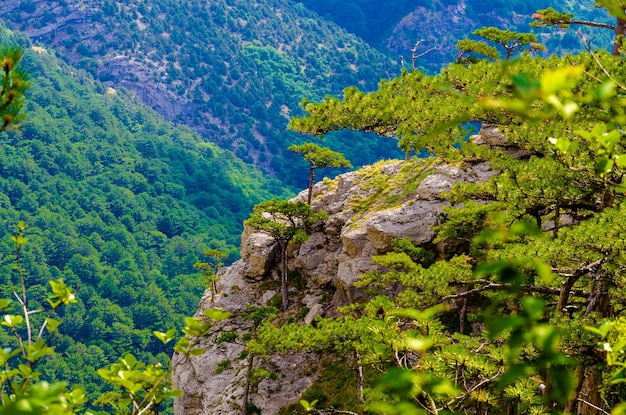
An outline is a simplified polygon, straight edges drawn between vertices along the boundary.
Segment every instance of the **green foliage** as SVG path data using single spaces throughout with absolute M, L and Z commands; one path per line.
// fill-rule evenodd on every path
M 532 16 L 535 21 L 531 25 L 534 27 L 541 27 L 558 26 L 565 29 L 569 27 L 570 23 L 574 17 L 574 15 L 569 13 L 565 13 L 559 12 L 550 7 L 550 8 L 539 10 Z
M 16 287 L 11 287 L 19 309 L 18 314 L 8 314 L 14 311 L 12 303 L 8 298 L 1 298 L 0 303 L 3 314 L 3 338 L 7 340 L 12 337 L 4 346 L 0 354 L 0 364 L 2 371 L 0 375 L 1 403 L 0 414 L 45 413 L 55 414 L 72 413 L 87 401 L 83 389 L 78 388 L 66 393 L 66 384 L 61 382 L 51 384 L 41 378 L 41 372 L 36 368 L 54 353 L 54 347 L 49 346 L 49 339 L 56 331 L 61 322 L 51 317 L 58 307 L 76 302 L 74 295 L 62 280 L 50 281 L 51 291 L 48 301 L 50 306 L 48 310 L 31 308 L 32 301 L 28 286 L 27 276 L 22 263 L 22 250 L 28 239 L 24 236 L 25 224 L 20 221 L 16 235 L 12 236 L 15 252 L 15 265 L 19 279 Z M 40 313 L 45 313 L 46 317 L 41 317 Z
M 23 119 L 22 109 L 24 102 L 24 95 L 29 85 L 26 74 L 18 67 L 23 55 L 22 49 L 16 46 L 11 47 L 5 45 L 0 52 L 0 71 L 2 71 L 0 95 L 0 131 L 2 131 L 9 127 L 16 127 L 19 121 Z
M 621 0 L 595 0 L 596 7 L 605 9 L 616 19 L 613 25 L 602 22 L 574 19 L 574 14 L 559 12 L 550 7 L 546 9 L 539 10 L 532 15 L 534 21 L 530 26 L 539 27 L 547 27 L 556 26 L 562 29 L 566 29 L 573 25 L 578 25 L 611 30 L 614 35 L 612 54 L 617 56 L 623 53 L 623 43 L 626 27 L 621 23 L 626 17 L 624 13 L 626 9 L 626 3 Z
M 75 295 L 62 280 L 50 281 L 50 293 L 48 297 L 48 309 L 31 307 L 41 299 L 32 298 L 33 287 L 30 283 L 31 278 L 25 271 L 22 254 L 27 238 L 23 235 L 27 225 L 20 221 L 16 234 L 12 238 L 15 255 L 14 259 L 16 272 L 19 278 L 12 294 L 19 305 L 19 313 L 15 315 L 12 303 L 8 298 L 0 298 L 0 309 L 4 313 L 1 325 L 3 329 L 1 334 L 5 345 L 0 353 L 0 365 L 2 369 L 0 376 L 0 414 L 72 414 L 82 412 L 82 407 L 90 400 L 82 387 L 66 392 L 66 382 L 47 383 L 46 376 L 37 368 L 56 355 L 52 344 L 61 320 L 50 317 L 62 307 L 78 303 Z M 116 414 L 129 414 L 158 413 L 159 407 L 169 399 L 180 395 L 181 391 L 173 390 L 170 381 L 170 365 L 168 356 L 166 366 L 161 362 L 147 364 L 140 361 L 131 353 L 127 353 L 108 367 L 98 369 L 97 374 L 117 389 L 101 394 L 92 404 L 102 406 L 112 406 Z M 202 322 L 198 319 L 188 318 L 182 332 L 186 335 L 178 341 L 174 349 L 184 357 L 196 356 L 205 351 L 196 347 L 198 336 L 206 336 L 212 322 Z M 176 338 L 176 329 L 171 329 L 166 332 L 155 331 L 154 335 L 165 346 Z M 208 309 L 205 313 L 208 318 L 217 322 L 228 317 L 230 313 Z
M 164 383 L 170 372 L 159 364 L 147 365 L 138 361 L 132 354 L 128 353 L 108 368 L 99 369 L 97 373 L 107 381 L 121 388 L 124 392 L 118 395 L 115 399 L 108 402 L 113 408 L 117 414 L 137 414 L 145 412 L 145 408 L 156 407 L 167 398 L 181 395 L 180 391 L 172 390 Z
M 345 128 L 396 138 L 407 154 L 425 149 L 434 156 L 419 165 L 436 166 L 441 160 L 456 163 L 462 169 L 469 163 L 489 162 L 499 173 L 486 183 L 458 185 L 447 195 L 453 204 L 441 217 L 437 242 L 461 241 L 454 254 L 438 258 L 405 242 L 397 242 L 395 251 L 374 258 L 381 272 L 365 275 L 361 284 L 371 295 L 369 300 L 346 307 L 346 317 L 319 319 L 312 325 L 271 325 L 273 311 L 251 309 L 248 317 L 255 332 L 246 348 L 251 368 L 254 356 L 287 351 L 332 351 L 346 356 L 346 364 L 360 374 L 364 366 L 387 374 L 377 386 L 373 375 L 356 375 L 366 410 L 390 413 L 448 412 L 473 413 L 535 413 L 555 409 L 573 412 L 576 398 L 569 395 L 576 380 L 570 369 L 577 362 L 583 369 L 604 363 L 586 336 L 576 336 L 575 317 L 591 326 L 624 311 L 624 194 L 623 95 L 624 71 L 621 60 L 602 54 L 583 54 L 563 60 L 522 58 L 509 62 L 452 65 L 434 77 L 415 71 L 381 83 L 373 94 L 347 88 L 342 99 L 329 96 L 319 103 L 302 102 L 309 116 L 292 120 L 292 129 L 317 135 Z M 246 204 L 231 196 L 223 205 L 212 201 L 204 178 L 214 178 L 223 195 L 243 184 L 240 195 L 254 200 L 257 183 L 245 176 L 262 177 L 234 161 L 220 151 L 190 133 L 150 119 L 150 115 L 115 95 L 104 95 L 105 88 L 84 74 L 77 83 L 52 73 L 46 87 L 64 91 L 67 85 L 89 98 L 89 105 L 74 105 L 74 96 L 60 93 L 51 98 L 34 88 L 33 110 L 40 114 L 21 136 L 7 133 L 0 149 L 0 188 L 4 219 L 33 221 L 39 248 L 22 250 L 24 236 L 15 236 L 18 268 L 23 254 L 35 278 L 29 288 L 37 290 L 53 275 L 51 300 L 34 308 L 52 307 L 87 343 L 61 338 L 68 362 L 82 369 L 92 366 L 88 359 L 109 365 L 99 373 L 120 388 L 101 400 L 132 411 L 134 403 L 151 406 L 176 393 L 167 387 L 167 371 L 151 360 L 156 348 L 149 338 L 152 330 L 159 346 L 175 341 L 176 331 L 158 332 L 155 322 L 178 315 L 174 308 L 158 309 L 172 292 L 183 294 L 193 277 L 185 278 L 205 246 L 229 246 L 212 242 L 227 230 L 207 219 L 229 211 L 245 215 Z M 246 224 L 273 236 L 281 247 L 283 309 L 287 306 L 286 244 L 302 242 L 319 217 L 306 203 L 271 201 L 257 205 Z M 23 312 L 6 315 L 2 324 L 16 339 L 5 360 L 21 356 L 28 362 L 41 360 L 43 369 L 54 373 L 50 347 L 36 339 L 46 331 L 55 332 L 60 319 L 27 313 L 25 289 L 16 295 Z M 413 170 L 411 160 L 402 175 L 412 179 L 398 190 L 382 180 L 372 182 L 371 197 L 353 203 L 364 213 L 386 195 L 386 207 L 408 196 L 429 169 Z M 263 73 L 297 70 L 277 48 L 249 42 L 244 55 Z M 187 318 L 174 350 L 188 357 L 203 353 L 196 341 L 213 327 L 206 320 Z M 465 121 L 497 126 L 504 142 L 485 148 L 467 140 Z M 476 33 L 512 52 L 520 45 L 530 45 L 531 38 L 490 28 Z M 57 405 L 62 388 L 38 383 L 32 386 L 32 397 Z M 51 58 L 24 56 L 35 74 L 64 66 Z M 244 17 L 221 16 L 245 38 L 250 25 Z M 118 348 L 130 344 L 139 351 L 112 362 L 104 359 Z M 615 381 L 621 376 L 619 338 L 607 364 L 617 366 Z M 21 379 L 36 373 L 27 364 L 4 372 Z M 248 385 L 272 374 L 254 367 L 247 373 Z M 218 258 L 197 268 L 217 275 Z M 229 315 L 221 310 L 207 310 L 206 317 L 217 321 Z M 5 292 L 13 281 L 8 266 L 3 266 Z M 74 298 L 68 286 L 80 287 L 86 299 Z M 75 301 L 76 313 L 64 314 L 62 305 Z M 600 394 L 606 384 L 599 378 L 591 388 Z M 306 396 L 307 409 L 314 411 L 316 396 Z M 545 397 L 535 395 L 542 384 L 550 386 Z M 16 406 L 32 400 L 14 393 Z M 233 91 L 255 91 L 234 82 Z M 82 380 L 91 391 L 98 388 L 86 377 Z M 181 76 L 171 63 L 167 76 Z M 176 305 L 194 304 L 191 297 Z M 84 401 L 78 390 L 72 400 Z M 92 96 L 93 87 L 103 94 Z M 35 322 L 40 330 L 28 329 Z M 222 370 L 233 362 L 223 361 Z
M 300 3 L 278 0 L 260 2 L 244 0 L 212 2 L 210 6 L 196 0 L 151 0 L 150 4 L 101 1 L 91 4 L 90 25 L 98 25 L 98 35 L 85 42 L 76 34 L 85 31 L 84 21 L 68 21 L 55 36 L 41 35 L 36 40 L 64 55 L 69 63 L 114 88 L 129 87 L 169 120 L 185 124 L 199 131 L 208 139 L 233 152 L 241 159 L 273 174 L 289 187 L 302 188 L 306 182 L 300 173 L 306 165 L 299 157 L 287 151 L 287 146 L 307 140 L 284 129 L 290 117 L 301 113 L 297 103 L 313 93 L 318 99 L 328 93 L 337 93 L 346 85 L 360 85 L 372 90 L 380 78 L 392 76 L 400 71 L 397 60 L 377 51 L 361 39 L 349 34 L 326 21 Z M 392 143 L 380 143 L 371 135 L 342 133 L 328 136 L 328 143 L 358 165 L 370 164 L 382 157 L 393 158 L 399 154 Z M 43 2 L 40 9 L 31 11 L 10 4 L 1 18 L 14 30 L 24 30 L 52 23 L 55 13 L 70 14 L 72 5 L 63 3 L 58 10 Z M 129 56 L 138 65 L 121 69 L 113 56 Z M 161 85 L 166 91 L 154 89 L 152 82 Z M 359 139 L 359 149 L 351 144 Z M 137 70 L 143 75 L 140 82 Z
M 371 365 L 386 374 L 377 388 L 372 379 L 365 380 L 365 407 L 377 413 L 508 413 L 581 412 L 581 405 L 593 404 L 605 411 L 621 410 L 614 398 L 622 370 L 620 352 L 608 355 L 609 372 L 590 335 L 581 330 L 581 323 L 592 327 L 608 318 L 623 317 L 624 268 L 624 142 L 623 61 L 605 53 L 542 60 L 526 56 L 509 62 L 477 62 L 468 66 L 452 65 L 434 77 L 412 72 L 380 84 L 379 90 L 366 94 L 353 88 L 345 91 L 343 99 L 328 97 L 319 103 L 304 102 L 309 116 L 292 121 L 292 127 L 316 135 L 343 128 L 373 131 L 381 135 L 406 138 L 432 152 L 434 161 L 443 159 L 460 167 L 486 161 L 499 172 L 486 182 L 456 184 L 446 196 L 452 204 L 440 217 L 435 242 L 451 249 L 432 263 L 406 244 L 398 244 L 395 251 L 372 258 L 381 270 L 365 274 L 359 284 L 371 299 L 345 307 L 345 318 L 318 319 L 313 326 L 262 326 L 257 343 L 258 352 L 299 350 L 359 353 L 352 366 Z M 470 121 L 482 123 L 481 137 L 458 141 L 453 124 Z M 622 350 L 622 340 L 600 345 L 605 350 Z M 421 314 L 425 308 L 439 305 L 439 314 Z M 606 338 L 607 327 L 593 331 Z M 585 388 L 585 403 L 578 399 L 581 388 Z M 277 344 L 269 345 L 269 339 L 281 339 Z M 615 379 L 605 376 L 614 369 Z
M 309 172 L 309 179 L 308 196 L 307 201 L 309 205 L 311 204 L 312 194 L 312 190 L 314 182 L 314 171 L 315 169 L 332 167 L 335 168 L 343 167 L 350 168 L 352 167 L 351 163 L 340 153 L 333 151 L 329 148 L 320 146 L 314 143 L 309 142 L 301 145 L 291 145 L 288 149 L 302 155 L 304 159 L 310 163 Z
M 83 71 L 72 68 L 42 48 L 36 48 L 22 35 L 1 29 L 0 43 L 19 44 L 23 53 L 20 66 L 30 80 L 23 109 L 28 116 L 21 121 L 19 131 L 0 132 L 0 216 L 3 223 L 29 223 L 29 242 L 21 252 L 25 269 L 31 277 L 28 288 L 42 293 L 50 287 L 48 282 L 61 280 L 78 295 L 69 313 L 60 305 L 53 319 L 62 321 L 66 329 L 55 333 L 56 358 L 43 360 L 37 368 L 47 380 L 62 379 L 70 384 L 82 386 L 91 403 L 106 386 L 95 371 L 100 367 L 117 363 L 117 357 L 130 351 L 140 362 L 164 364 L 163 345 L 151 332 L 168 328 L 183 329 L 184 316 L 194 314 L 205 287 L 192 265 L 206 261 L 205 249 L 216 249 L 228 255 L 220 260 L 228 264 L 237 257 L 242 223 L 255 203 L 275 196 L 286 197 L 290 195 L 278 181 L 270 179 L 191 131 L 160 120 L 154 113 L 137 104 L 129 91 L 109 89 Z M 10 260 L 0 263 L 0 293 L 2 297 L 12 296 L 9 288 L 17 279 Z M 9 227 L 0 227 L 0 253 L 7 258 L 13 251 Z M 34 308 L 49 307 L 44 297 Z
M 198 262 L 193 265 L 193 267 L 200 270 L 206 287 L 211 293 L 211 300 L 213 301 L 218 292 L 217 285 L 217 281 L 219 281 L 218 270 L 225 264 L 220 261 L 228 256 L 226 253 L 216 249 L 207 249 L 203 252 L 205 256 L 210 257 L 210 262 Z
M 295 202 L 276 200 L 271 200 L 256 204 L 250 217 L 245 223 L 255 229 L 267 232 L 270 236 L 274 237 L 277 241 L 301 243 L 305 242 L 308 237 L 305 231 L 305 226 L 314 224 L 324 217 L 323 213 L 319 212 L 313 212 L 309 204 L 299 201 Z
M 289 305 L 287 280 L 288 276 L 287 261 L 287 247 L 289 243 L 302 244 L 309 238 L 308 229 L 328 216 L 325 212 L 314 212 L 309 204 L 301 201 L 283 201 L 274 199 L 260 203 L 254 206 L 252 214 L 245 222 L 246 225 L 270 235 L 279 245 L 281 253 L 281 283 L 282 307 L 285 311 Z
M 465 39 L 458 41 L 456 47 L 459 52 L 457 59 L 457 63 L 472 63 L 476 62 L 476 58 L 473 55 L 465 56 L 470 53 L 474 53 L 495 60 L 500 58 L 500 54 L 496 48 L 496 47 L 489 45 L 484 42 L 470 39 Z
M 232 361 L 228 359 L 225 359 L 218 362 L 217 367 L 213 373 L 216 375 L 220 374 L 232 364 Z
M 510 60 L 512 54 L 526 47 L 530 48 L 531 51 L 538 51 L 543 50 L 543 46 L 537 43 L 537 39 L 535 35 L 531 33 L 520 33 L 509 30 L 504 30 L 494 27 L 487 27 L 478 29 L 473 32 L 474 36 L 479 36 L 504 48 L 506 52 L 505 60 Z
M 320 146 L 314 143 L 309 142 L 301 145 L 291 145 L 288 149 L 302 155 L 304 159 L 310 163 L 314 169 L 330 167 L 338 168 L 339 167 L 344 167 L 351 168 L 352 166 L 348 160 L 340 153 L 333 151 L 329 148 Z

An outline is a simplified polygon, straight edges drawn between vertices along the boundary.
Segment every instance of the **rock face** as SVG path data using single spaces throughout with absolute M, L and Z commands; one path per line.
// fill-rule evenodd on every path
M 435 233 L 432 229 L 447 202 L 442 197 L 441 193 L 449 190 L 456 182 L 476 182 L 488 180 L 495 173 L 484 162 L 464 167 L 438 164 L 431 160 L 383 162 L 318 183 L 314 186 L 312 208 L 327 211 L 329 217 L 322 225 L 313 231 L 308 241 L 301 245 L 290 247 L 289 269 L 299 275 L 306 285 L 305 289 L 290 288 L 291 306 L 286 313 L 303 324 L 309 324 L 317 316 L 336 316 L 337 308 L 364 297 L 364 293 L 352 285 L 365 272 L 376 269 L 371 256 L 389 252 L 394 238 L 408 238 L 416 245 L 422 246 L 440 255 L 446 255 L 445 246 L 432 244 Z M 279 259 L 276 243 L 265 234 L 246 229 L 242 236 L 241 259 L 222 271 L 218 289 L 220 294 L 212 300 L 208 292 L 201 300 L 197 316 L 201 316 L 206 308 L 219 307 L 232 313 L 232 317 L 214 326 L 212 335 L 201 342 L 207 353 L 198 357 L 185 358 L 175 355 L 173 380 L 176 387 L 184 391 L 184 396 L 175 400 L 176 415 L 215 415 L 239 413 L 241 409 L 246 373 L 247 360 L 239 355 L 245 348 L 241 341 L 215 341 L 224 332 L 237 332 L 239 337 L 250 329 L 250 324 L 239 317 L 248 305 L 265 306 L 281 293 L 276 273 Z M 262 414 L 277 414 L 280 408 L 299 400 L 302 393 L 314 382 L 317 357 L 301 353 L 269 357 L 268 361 L 254 362 L 276 375 L 262 381 L 251 392 L 249 402 L 262 409 Z M 308 192 L 304 191 L 296 199 L 304 201 Z M 305 314 L 296 312 L 304 308 Z

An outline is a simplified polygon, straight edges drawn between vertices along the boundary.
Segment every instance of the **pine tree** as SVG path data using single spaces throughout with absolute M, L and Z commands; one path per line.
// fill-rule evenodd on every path
M 314 173 L 316 169 L 332 167 L 335 168 L 343 167 L 350 168 L 352 167 L 351 163 L 340 153 L 333 151 L 329 148 L 320 146 L 311 142 L 300 145 L 291 145 L 288 149 L 302 155 L 304 159 L 310 163 L 309 172 L 309 180 L 307 201 L 310 206 L 312 198 L 312 191 L 315 178 Z

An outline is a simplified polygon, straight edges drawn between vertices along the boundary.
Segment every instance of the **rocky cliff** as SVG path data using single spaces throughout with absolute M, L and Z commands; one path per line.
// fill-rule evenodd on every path
M 445 256 L 450 248 L 444 244 L 433 245 L 434 231 L 430 228 L 436 224 L 443 207 L 448 203 L 441 195 L 455 183 L 485 181 L 495 173 L 486 163 L 460 166 L 442 164 L 430 159 L 405 161 L 386 161 L 315 184 L 312 208 L 326 211 L 329 217 L 303 245 L 290 247 L 289 263 L 290 275 L 298 275 L 300 284 L 292 283 L 290 292 L 291 306 L 286 312 L 291 320 L 309 324 L 318 316 L 335 316 L 337 308 L 363 297 L 364 293 L 353 286 L 361 274 L 375 268 L 371 256 L 390 251 L 393 238 L 406 238 L 438 255 Z M 265 306 L 280 295 L 277 274 L 279 251 L 272 237 L 246 228 L 242 236 L 241 259 L 221 272 L 218 295 L 214 298 L 208 293 L 201 299 L 197 316 L 202 316 L 204 309 L 218 307 L 231 312 L 232 317 L 214 326 L 212 335 L 201 342 L 207 352 L 203 356 L 187 358 L 174 356 L 174 384 L 185 392 L 175 403 L 176 415 L 231 414 L 240 412 L 244 392 L 246 359 L 241 358 L 244 346 L 236 341 L 224 341 L 224 333 L 244 333 L 250 329 L 250 323 L 240 318 L 248 305 Z M 301 395 L 315 381 L 319 355 L 299 353 L 272 357 L 259 363 L 275 375 L 260 382 L 255 390 L 251 391 L 250 402 L 267 414 L 277 414 L 281 408 L 300 399 Z M 296 199 L 304 201 L 307 193 L 303 191 Z

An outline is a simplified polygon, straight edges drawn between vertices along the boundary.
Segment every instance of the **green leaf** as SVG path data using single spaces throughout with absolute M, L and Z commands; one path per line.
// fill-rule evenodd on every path
M 564 137 L 559 137 L 558 139 L 552 138 L 547 139 L 560 151 L 564 153 L 567 153 L 571 145 L 571 141 L 568 139 Z
M 127 353 L 124 357 L 120 359 L 128 368 L 132 368 L 136 366 L 138 362 L 138 361 L 135 356 L 131 353 Z
M 28 378 L 33 372 L 33 370 L 28 366 L 24 364 L 19 364 L 18 367 L 19 372 L 26 378 Z
M 9 311 L 9 309 L 11 302 L 9 299 L 4 298 L 0 298 L 0 311 Z
M 601 323 L 598 327 L 586 326 L 585 327 L 586 330 L 597 334 L 602 338 L 605 339 L 608 334 L 610 330 L 614 327 L 616 323 L 613 321 L 608 321 Z
M 615 163 L 618 167 L 623 168 L 625 168 L 626 166 L 626 154 L 622 154 L 620 155 L 616 155 L 615 158 Z
M 503 374 L 498 381 L 498 387 L 503 388 L 506 386 L 511 384 L 520 379 L 526 378 L 534 373 L 533 367 L 526 364 L 520 363 L 511 365 Z
M 300 403 L 303 408 L 308 412 L 309 412 L 314 409 L 315 404 L 319 401 L 317 400 L 313 400 L 310 404 L 308 401 L 304 400 L 300 400 Z
M 213 308 L 215 309 L 208 309 L 204 310 L 204 312 L 205 316 L 211 319 L 216 322 L 219 322 L 226 319 L 230 317 L 231 313 L 229 312 L 224 311 L 218 308 Z
M 547 70 L 543 72 L 540 78 L 541 90 L 545 97 L 564 90 L 570 90 L 574 88 L 584 72 L 584 68 L 581 66 L 576 66 L 568 65 L 568 66 L 554 70 Z
M 513 329 L 523 325 L 526 321 L 520 316 L 507 316 L 493 319 L 489 322 L 488 326 L 488 330 L 490 338 L 492 339 L 496 337 L 501 333 L 507 330 Z
M 513 223 L 510 227 L 510 232 L 519 235 L 527 235 L 532 236 L 541 234 L 542 230 L 537 226 L 536 222 L 526 221 L 518 221 Z
M 49 296 L 48 301 L 52 308 L 56 308 L 63 304 L 68 305 L 66 304 L 76 303 L 77 301 L 74 294 L 72 293 L 70 288 L 66 286 L 62 279 L 55 281 L 49 281 L 52 291 L 51 295 Z
M 24 318 L 22 316 L 18 315 L 4 315 L 4 320 L 1 324 L 8 327 L 14 328 L 24 322 Z
M 49 333 L 54 333 L 57 329 L 61 323 L 61 322 L 62 321 L 51 318 L 47 318 L 45 319 L 46 323 L 46 328 Z
M 433 342 L 432 338 L 417 338 L 413 337 L 405 340 L 406 346 L 409 350 L 418 351 L 423 352 L 431 348 L 434 342 Z
M 154 331 L 153 330 L 153 334 L 164 344 L 168 343 L 174 339 L 177 331 L 176 329 L 171 329 L 166 332 Z
M 530 320 L 536 321 L 543 317 L 544 313 L 545 301 L 539 298 L 533 297 L 524 297 L 522 300 L 522 304 L 524 311 Z
M 606 157 L 599 157 L 596 159 L 595 168 L 596 172 L 601 176 L 605 176 L 612 171 L 614 163 L 614 161 L 609 159 Z

